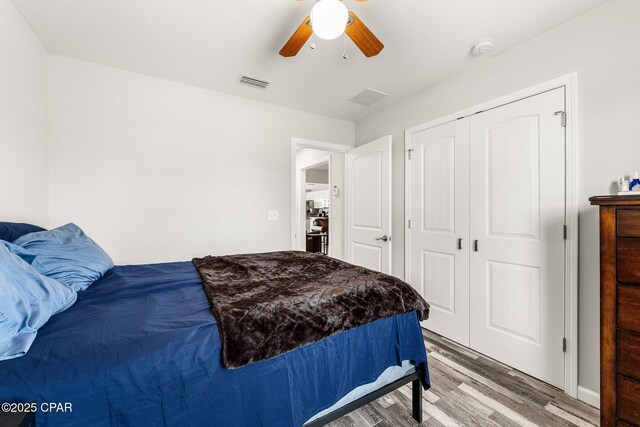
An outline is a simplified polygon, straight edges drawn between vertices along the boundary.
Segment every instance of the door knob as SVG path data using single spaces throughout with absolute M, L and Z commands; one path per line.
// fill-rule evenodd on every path
M 380 241 L 386 242 L 390 240 L 390 239 L 387 235 L 383 235 L 383 236 L 376 238 L 375 239 L 375 240 Z

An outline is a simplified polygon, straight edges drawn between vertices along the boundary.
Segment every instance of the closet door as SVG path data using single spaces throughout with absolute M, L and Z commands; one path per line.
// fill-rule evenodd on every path
M 565 129 L 557 112 L 565 110 L 564 92 L 561 88 L 472 116 L 470 120 L 471 150 L 470 186 L 471 237 L 477 244 L 472 243 L 470 286 L 470 332 L 472 348 L 524 372 L 558 387 L 564 387 L 564 355 L 562 346 L 564 323 L 564 248 L 563 227 L 565 223 Z
M 469 119 L 462 119 L 454 122 L 411 134 L 411 187 L 410 272 L 409 281 L 431 305 L 430 316 L 424 327 L 464 345 L 469 346 L 469 166 Z

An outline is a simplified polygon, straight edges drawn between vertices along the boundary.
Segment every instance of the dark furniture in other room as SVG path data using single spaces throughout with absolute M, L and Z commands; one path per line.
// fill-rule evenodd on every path
M 592 205 L 598 205 L 600 209 L 601 330 L 601 426 L 640 426 L 640 194 L 626 196 L 598 196 L 590 199 Z
M 316 253 L 328 254 L 329 241 L 329 237 L 328 233 L 329 229 L 329 218 L 317 218 L 313 220 L 312 231 L 306 234 L 306 251 Z

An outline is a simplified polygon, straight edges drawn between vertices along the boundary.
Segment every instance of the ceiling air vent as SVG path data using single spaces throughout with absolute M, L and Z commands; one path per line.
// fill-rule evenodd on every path
M 265 89 L 271 84 L 271 82 L 266 80 L 260 79 L 243 74 L 241 74 L 239 82 L 240 84 L 244 84 L 249 85 L 260 88 Z
M 365 89 L 365 90 L 349 99 L 350 102 L 356 103 L 365 106 L 369 106 L 383 99 L 389 95 L 387 94 L 376 90 L 370 89 Z

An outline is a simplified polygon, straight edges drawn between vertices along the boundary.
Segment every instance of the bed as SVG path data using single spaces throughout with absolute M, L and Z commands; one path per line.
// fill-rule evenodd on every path
M 415 312 L 397 315 L 342 332 L 270 359 L 250 364 L 238 369 L 225 369 L 221 363 L 221 343 L 215 318 L 203 290 L 200 276 L 191 261 L 137 266 L 116 266 L 87 290 L 78 293 L 77 302 L 64 312 L 54 316 L 39 330 L 37 338 L 25 356 L 0 362 L 0 402 L 50 402 L 63 404 L 54 411 L 38 410 L 35 416 L 37 426 L 126 426 L 146 425 L 195 426 L 311 426 L 322 425 L 408 382 L 413 382 L 413 418 L 421 420 L 421 390 L 429 385 L 426 355 L 420 325 Z

